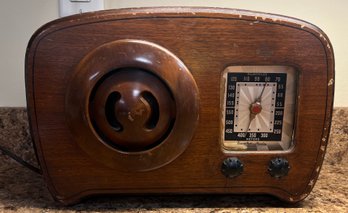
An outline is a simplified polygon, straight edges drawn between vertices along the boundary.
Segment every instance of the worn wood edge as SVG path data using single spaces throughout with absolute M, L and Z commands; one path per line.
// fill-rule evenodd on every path
M 318 27 L 308 22 L 298 19 L 286 16 L 267 13 L 236 9 L 211 8 L 193 7 L 151 7 L 149 8 L 140 8 L 116 9 L 94 12 L 84 13 L 66 17 L 52 21 L 44 25 L 35 32 L 28 43 L 26 54 L 25 75 L 27 103 L 30 131 L 33 139 L 39 143 L 38 147 L 34 141 L 33 146 L 46 182 L 51 193 L 57 201 L 64 203 L 68 203 L 66 198 L 60 197 L 51 181 L 46 168 L 44 157 L 41 150 L 41 143 L 39 139 L 36 117 L 33 77 L 32 71 L 35 63 L 34 61 L 36 49 L 42 39 L 54 32 L 75 26 L 101 22 L 124 20 L 152 18 L 203 18 L 230 19 L 250 21 L 257 23 L 261 22 L 271 24 L 275 24 L 293 28 L 305 31 L 311 34 L 320 41 L 325 51 L 327 62 L 327 77 L 328 81 L 326 111 L 321 143 L 317 156 L 317 160 L 309 182 L 307 187 L 302 193 L 295 195 L 291 195 L 287 192 L 288 197 L 282 193 L 273 193 L 273 195 L 285 201 L 292 203 L 298 202 L 306 198 L 312 190 L 318 177 L 323 163 L 331 126 L 331 117 L 333 109 L 334 81 L 334 55 L 332 45 L 326 34 Z M 92 194 L 79 193 L 77 196 L 87 196 Z M 78 198 L 73 196 L 70 200 L 79 200 L 83 197 Z M 282 189 L 271 187 L 277 191 Z M 110 190 L 114 192 L 121 193 L 116 190 Z M 235 192 L 225 192 L 232 194 Z
M 323 39 L 328 44 L 325 46 L 322 41 L 326 56 L 327 68 L 327 83 L 326 108 L 325 119 L 323 127 L 323 131 L 322 133 L 320 147 L 318 151 L 316 164 L 309 181 L 307 187 L 303 192 L 303 193 L 297 196 L 297 200 L 300 201 L 306 198 L 310 193 L 313 189 L 318 179 L 323 163 L 325 156 L 330 135 L 334 102 L 335 75 L 335 69 L 334 52 L 331 43 L 326 34 L 319 29 L 319 33 L 320 40 Z
M 28 47 L 33 41 L 33 40 L 44 36 L 55 31 L 74 26 L 93 23 L 109 21 L 113 20 L 132 19 L 155 18 L 213 18 L 247 20 L 245 21 L 261 22 L 288 26 L 300 29 L 312 33 L 322 41 L 328 49 L 332 50 L 332 46 L 326 34 L 317 26 L 303 20 L 287 16 L 269 13 L 246 10 L 228 8 L 206 7 L 141 7 L 139 8 L 113 9 L 94 12 L 83 13 L 65 17 L 49 22 L 41 27 L 35 32 L 30 41 Z

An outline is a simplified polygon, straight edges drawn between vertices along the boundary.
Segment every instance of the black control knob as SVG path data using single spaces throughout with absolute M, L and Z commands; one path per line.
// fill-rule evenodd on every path
M 239 176 L 243 171 L 243 165 L 241 161 L 238 158 L 234 157 L 230 157 L 226 159 L 225 159 L 222 164 L 221 168 L 221 172 L 227 177 L 229 178 L 233 178 Z
M 268 170 L 271 176 L 276 178 L 280 178 L 287 175 L 290 169 L 289 163 L 286 159 L 282 158 L 275 158 L 271 160 L 269 164 Z

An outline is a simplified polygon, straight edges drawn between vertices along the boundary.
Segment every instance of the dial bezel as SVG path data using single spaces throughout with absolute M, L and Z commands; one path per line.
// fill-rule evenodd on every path
M 288 66 L 278 66 L 280 65 L 266 66 L 262 65 L 260 66 L 229 66 L 222 72 L 221 85 L 221 119 L 220 138 L 221 146 L 224 152 L 254 152 L 258 153 L 263 152 L 285 152 L 291 150 L 295 145 L 294 137 L 295 133 L 295 118 L 297 105 L 298 81 L 298 73 L 294 67 Z M 253 73 L 257 74 L 264 73 L 286 73 L 286 84 L 284 105 L 282 122 L 286 121 L 288 124 L 282 126 L 281 141 L 262 141 L 254 140 L 256 141 L 246 140 L 225 140 L 226 112 L 227 88 L 228 84 L 227 79 L 228 73 Z M 235 122 L 235 118 L 233 118 L 233 122 Z M 280 148 L 276 148 L 280 146 Z

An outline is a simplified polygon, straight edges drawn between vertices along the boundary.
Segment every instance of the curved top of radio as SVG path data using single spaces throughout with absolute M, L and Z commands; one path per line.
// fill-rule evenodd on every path
M 65 17 L 49 22 L 38 29 L 33 35 L 29 42 L 28 46 L 37 39 L 57 30 L 73 26 L 115 20 L 137 19 L 156 18 L 200 18 L 235 19 L 252 21 L 255 23 L 262 22 L 287 26 L 301 29 L 309 32 L 318 38 L 329 51 L 332 51 L 332 46 L 329 39 L 321 29 L 315 25 L 300 19 L 282 15 L 262 12 L 239 9 L 228 8 L 208 7 L 143 7 L 138 8 L 130 8 L 106 10 L 94 12 L 89 12 Z

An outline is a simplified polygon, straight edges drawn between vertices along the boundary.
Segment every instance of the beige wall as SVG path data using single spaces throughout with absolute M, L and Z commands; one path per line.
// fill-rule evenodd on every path
M 116 8 L 151 6 L 203 6 L 224 7 L 246 9 L 281 14 L 296 17 L 310 22 L 320 27 L 329 36 L 334 48 L 336 60 L 336 73 L 335 106 L 348 106 L 348 73 L 347 69 L 348 65 L 348 18 L 346 10 L 348 7 L 348 0 L 333 0 L 329 1 L 307 0 L 298 1 L 286 0 L 222 0 L 218 1 L 208 0 L 148 0 L 144 1 L 138 0 L 105 0 L 105 9 Z M 25 106 L 24 67 L 24 56 L 27 43 L 32 33 L 40 26 L 45 23 L 58 17 L 58 0 L 3 0 L 0 9 L 0 100 L 0 106 Z
M 24 73 L 24 61 L 26 46 L 31 36 L 35 31 L 38 28 L 45 23 L 58 17 L 58 1 L 54 0 L 2 0 L 0 8 L 0 106 L 26 106 L 25 94 Z

